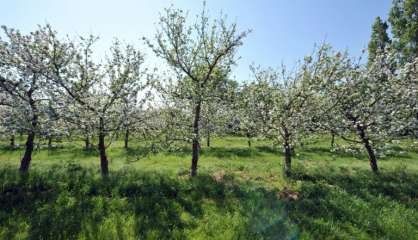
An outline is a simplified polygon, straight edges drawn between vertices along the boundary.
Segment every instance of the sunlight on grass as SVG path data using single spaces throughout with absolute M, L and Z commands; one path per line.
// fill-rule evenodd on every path
M 273 149 L 271 143 L 264 141 L 255 141 L 252 148 L 248 148 L 245 138 L 230 137 L 214 140 L 211 148 L 203 147 L 199 166 L 199 178 L 189 179 L 190 152 L 162 152 L 145 155 L 140 144 L 134 144 L 130 150 L 123 149 L 122 142 L 116 142 L 109 150 L 111 176 L 104 182 L 100 176 L 98 154 L 94 151 L 83 151 L 81 143 L 60 143 L 58 148 L 36 150 L 28 179 L 20 177 L 16 170 L 23 150 L 12 150 L 2 147 L 0 157 L 0 205 L 0 239 L 38 239 L 49 235 L 57 239 L 258 239 L 319 239 L 326 235 L 331 239 L 379 239 L 383 237 L 393 239 L 414 239 L 418 234 L 417 222 L 418 156 L 416 149 L 409 149 L 411 142 L 405 141 L 396 149 L 404 152 L 399 158 L 394 154 L 380 160 L 381 172 L 377 177 L 370 171 L 367 159 L 365 155 L 351 156 L 347 154 L 329 151 L 328 139 L 324 137 L 295 150 L 294 172 L 291 178 L 284 178 L 281 172 L 282 153 L 280 149 Z M 283 189 L 300 193 L 296 201 L 280 197 Z

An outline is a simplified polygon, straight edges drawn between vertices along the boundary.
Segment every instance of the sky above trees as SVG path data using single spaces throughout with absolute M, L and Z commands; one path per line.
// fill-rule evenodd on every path
M 371 35 L 370 30 L 375 18 L 380 15 L 386 21 L 392 0 L 361 0 L 345 1 L 323 0 L 313 1 L 309 0 L 287 1 L 262 0 L 258 1 L 244 0 L 207 0 L 207 5 L 211 16 L 217 17 L 221 12 L 227 15 L 230 22 L 236 21 L 241 30 L 254 29 L 237 55 L 242 56 L 232 74 L 239 80 L 245 80 L 250 78 L 250 71 L 248 66 L 253 62 L 265 66 L 285 64 L 291 66 L 299 59 L 306 55 L 311 54 L 315 43 L 329 42 L 338 50 L 348 49 L 352 55 L 358 56 L 366 48 Z M 5 0 L 1 5 L 0 24 L 19 29 L 25 32 L 35 29 L 37 24 L 49 23 L 62 34 L 69 34 L 73 39 L 77 35 L 95 34 L 102 38 L 97 45 L 97 52 L 104 53 L 115 36 L 127 42 L 135 44 L 145 49 L 145 44 L 140 38 L 144 37 L 152 38 L 155 32 L 155 25 L 162 10 L 172 4 L 176 7 L 190 10 L 189 16 L 193 18 L 202 10 L 202 1 L 174 0 L 123 0 L 113 1 L 91 0 L 87 1 L 83 0 L 60 1 L 48 0 Z M 158 60 L 148 49 L 146 58 L 155 64 Z

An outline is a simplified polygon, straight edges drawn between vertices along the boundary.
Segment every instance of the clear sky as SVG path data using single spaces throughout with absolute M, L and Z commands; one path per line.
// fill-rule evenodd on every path
M 370 37 L 371 26 L 375 18 L 379 16 L 386 20 L 391 4 L 391 0 L 206 0 L 211 16 L 216 17 L 221 11 L 228 15 L 229 21 L 236 21 L 241 29 L 254 29 L 238 53 L 241 58 L 234 70 L 233 75 L 240 80 L 245 80 L 250 77 L 248 67 L 251 63 L 275 67 L 283 63 L 291 65 L 311 52 L 315 43 L 328 42 L 338 49 L 343 50 L 347 49 L 354 56 L 360 55 L 362 50 L 366 48 Z M 0 25 L 5 25 L 19 29 L 25 32 L 36 29 L 37 24 L 49 23 L 60 33 L 72 36 L 92 33 L 101 37 L 97 50 L 102 53 L 106 50 L 114 37 L 145 47 L 140 39 L 144 36 L 152 39 L 158 17 L 158 13 L 171 4 L 177 7 L 190 11 L 191 17 L 199 12 L 202 6 L 202 2 L 197 0 L 70 0 L 0 0 Z M 149 51 L 146 58 L 151 62 L 157 61 Z

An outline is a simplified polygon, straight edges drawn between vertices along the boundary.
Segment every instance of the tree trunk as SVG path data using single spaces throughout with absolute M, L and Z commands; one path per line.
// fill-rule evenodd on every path
M 246 137 L 247 135 L 247 139 L 248 147 L 251 148 L 251 137 L 249 133 L 247 131 Z
M 27 174 L 29 169 L 30 163 L 32 158 L 32 154 L 34 147 L 35 132 L 37 127 L 38 121 L 37 109 L 35 103 L 32 98 L 32 91 L 31 89 L 28 93 L 29 100 L 29 104 L 31 108 L 32 113 L 31 128 L 28 133 L 25 149 L 25 152 L 23 158 L 22 158 L 19 170 L 21 174 Z
M 288 133 L 287 129 L 284 129 L 285 134 L 284 135 L 284 141 L 283 145 L 285 152 L 284 157 L 284 161 L 283 170 L 286 177 L 290 177 L 291 173 L 291 155 L 292 149 L 290 143 L 290 136 Z
M 152 153 L 157 153 L 157 148 L 155 143 L 152 143 L 151 148 Z
M 377 159 L 373 149 L 368 139 L 364 143 L 368 153 L 370 165 L 371 168 L 374 173 L 378 173 Z
M 357 128 L 359 135 L 367 151 L 370 165 L 371 168 L 374 173 L 378 173 L 378 169 L 377 160 L 375 153 L 369 139 L 366 135 L 366 130 L 362 127 L 358 125 Z
M 166 146 L 170 146 L 169 145 L 170 140 L 169 142 L 169 136 L 167 132 L 165 134 L 165 142 Z
M 89 151 L 91 147 L 90 144 L 90 138 L 87 134 L 85 137 L 85 141 L 84 139 L 85 143 L 85 148 L 86 152 L 88 149 Z
M 10 146 L 13 150 L 15 147 L 15 136 L 16 135 L 12 134 L 10 140 Z
M 105 140 L 104 127 L 104 123 L 103 118 L 100 118 L 99 133 L 99 140 L 98 147 L 100 158 L 101 173 L 103 177 L 109 176 L 108 175 L 108 171 L 109 173 L 108 166 L 108 162 L 106 154 Z
M 335 145 L 335 134 L 333 133 L 331 133 L 331 149 L 334 149 Z
M 35 134 L 33 130 L 30 130 L 28 134 L 26 143 L 25 152 L 23 158 L 22 158 L 19 170 L 21 174 L 25 174 L 28 172 L 31 160 L 32 152 L 33 152 L 34 144 Z
M 210 132 L 208 129 L 207 136 L 207 147 L 210 147 Z
M 413 131 L 413 137 L 414 135 L 417 140 L 418 138 L 418 127 L 417 127 L 411 131 Z M 415 118 L 416 118 L 416 122 L 418 122 L 418 113 L 417 111 Z M 415 133 L 414 131 L 415 129 Z
M 192 158 L 191 173 L 191 177 L 192 177 L 196 176 L 197 172 L 197 167 L 199 156 L 200 146 L 199 139 L 200 141 L 199 130 L 200 115 L 201 109 L 201 102 L 196 103 L 195 111 L 194 122 L 193 126 L 194 130 L 194 136 L 192 146 Z
M 52 135 L 49 135 L 48 138 L 48 149 L 51 149 L 52 147 Z
M 126 128 L 124 140 L 124 148 L 127 149 L 128 149 L 129 139 L 129 128 Z
M 285 176 L 289 177 L 291 174 L 291 148 L 286 142 L 284 145 L 285 152 L 284 165 L 284 170 Z

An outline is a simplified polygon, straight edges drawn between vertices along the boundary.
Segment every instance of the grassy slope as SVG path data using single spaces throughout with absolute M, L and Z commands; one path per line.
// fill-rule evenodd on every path
M 248 149 L 245 139 L 233 137 L 214 140 L 211 148 L 203 148 L 199 166 L 199 178 L 192 180 L 187 178 L 190 161 L 190 152 L 161 153 L 144 157 L 141 148 L 134 145 L 129 151 L 123 150 L 121 142 L 116 142 L 108 151 L 112 174 L 107 183 L 103 183 L 98 174 L 99 161 L 96 153 L 81 151 L 81 145 L 65 143 L 65 147 L 49 151 L 42 150 L 35 153 L 31 168 L 32 173 L 28 179 L 22 179 L 15 173 L 23 150 L 12 151 L 2 148 L 0 154 L 0 206 L 0 239 L 49 237 L 66 239 L 70 238 L 89 239 L 159 239 L 163 238 L 192 239 L 327 239 L 414 239 L 418 234 L 418 206 L 417 202 L 418 176 L 418 152 L 408 140 L 395 148 L 396 152 L 380 160 L 381 176 L 375 176 L 370 172 L 366 156 L 329 152 L 329 139 L 324 138 L 296 150 L 294 165 L 295 175 L 290 179 L 284 179 L 281 174 L 281 152 L 271 148 L 269 142 L 255 142 L 253 149 Z M 285 188 L 300 192 L 300 198 L 296 201 L 277 198 L 278 193 Z M 55 167 L 64 162 L 65 168 Z

